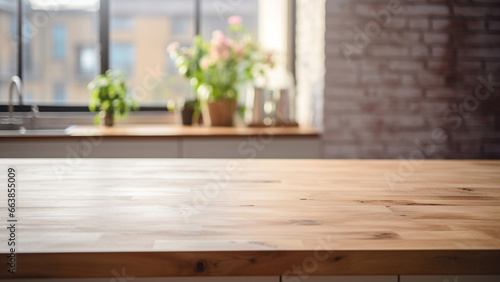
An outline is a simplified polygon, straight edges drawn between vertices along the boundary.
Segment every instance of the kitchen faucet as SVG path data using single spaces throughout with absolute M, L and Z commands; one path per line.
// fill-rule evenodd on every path
M 11 79 L 9 87 L 9 104 L 8 108 L 9 112 L 9 116 L 1 121 L 1 124 L 12 125 L 17 125 L 22 124 L 22 119 L 16 119 L 14 116 L 13 95 L 14 90 L 16 90 L 19 98 L 18 97 L 20 106 L 21 105 L 23 104 L 22 95 L 23 97 L 22 88 L 22 82 L 19 76 L 13 76 Z
M 9 116 L 12 120 L 13 118 L 14 111 L 13 102 L 13 90 L 16 88 L 19 99 L 19 104 L 21 105 L 23 104 L 22 95 L 23 97 L 22 88 L 22 82 L 19 76 L 13 76 L 10 83 L 9 90 Z

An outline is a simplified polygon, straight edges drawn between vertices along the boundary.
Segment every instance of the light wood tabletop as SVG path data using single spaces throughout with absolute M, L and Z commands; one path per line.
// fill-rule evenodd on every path
M 500 161 L 478 160 L 427 160 L 415 163 L 411 170 L 398 160 L 308 160 L 114 159 L 0 159 L 0 183 L 8 183 L 8 168 L 15 168 L 16 195 L 15 225 L 17 277 L 109 277 L 112 269 L 127 268 L 127 274 L 137 277 L 182 276 L 279 275 L 305 263 L 314 268 L 311 275 L 445 274 L 500 274 Z M 6 187 L 0 195 L 2 229 L 0 243 L 3 258 L 9 254 L 9 216 Z M 0 272 L 0 278 L 10 278 L 6 268 Z

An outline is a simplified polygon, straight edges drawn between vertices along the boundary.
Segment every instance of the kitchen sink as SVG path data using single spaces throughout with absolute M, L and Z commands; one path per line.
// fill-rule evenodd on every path
M 75 131 L 76 127 L 75 125 L 68 126 L 46 125 L 33 125 L 11 124 L 0 124 L 0 136 L 7 136 L 15 135 L 13 136 L 22 135 L 64 135 L 71 135 Z

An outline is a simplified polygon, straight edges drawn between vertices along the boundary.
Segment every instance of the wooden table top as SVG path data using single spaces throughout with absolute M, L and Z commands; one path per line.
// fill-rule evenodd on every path
M 140 159 L 0 159 L 1 183 L 7 183 L 7 167 L 14 167 L 17 171 L 16 217 L 17 221 L 17 277 L 112 277 L 111 270 L 125 267 L 127 274 L 136 277 L 217 275 L 280 275 L 292 270 L 294 265 L 309 265 L 310 275 L 367 274 L 500 274 L 500 161 L 477 160 L 463 161 L 425 160 L 410 173 L 402 170 L 398 182 L 388 182 L 387 175 L 398 175 L 399 160 L 252 160 Z M 0 197 L 2 204 L 1 221 L 8 227 L 7 194 L 5 188 Z M 2 228 L 1 254 L 8 254 L 6 227 Z M 0 278 L 13 277 L 2 269 Z

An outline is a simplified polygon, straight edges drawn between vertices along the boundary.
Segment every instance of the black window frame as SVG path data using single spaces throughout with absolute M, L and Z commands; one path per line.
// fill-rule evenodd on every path
M 100 55 L 100 74 L 105 73 L 110 67 L 110 39 L 111 17 L 110 5 L 112 0 L 99 0 L 98 18 L 99 32 L 99 40 L 98 40 Z M 19 39 L 17 43 L 17 71 L 16 75 L 23 79 L 23 30 L 23 0 L 17 0 L 17 35 Z M 59 106 L 54 104 L 52 105 L 40 105 L 38 109 L 42 112 L 89 112 L 88 106 Z M 201 0 L 194 0 L 194 13 L 193 22 L 195 29 L 195 35 L 199 35 L 201 31 Z M 169 111 L 166 106 L 141 106 L 139 112 L 161 111 Z M 291 54 L 293 62 L 291 68 L 293 76 L 295 77 L 295 49 L 292 43 Z M 296 0 L 289 0 L 291 7 L 291 16 L 295 18 Z M 295 42 L 295 22 L 293 22 L 291 36 L 291 42 Z M 28 106 L 21 104 L 19 108 L 23 111 L 28 111 Z M 0 105 L 0 111 L 7 111 L 7 105 Z

